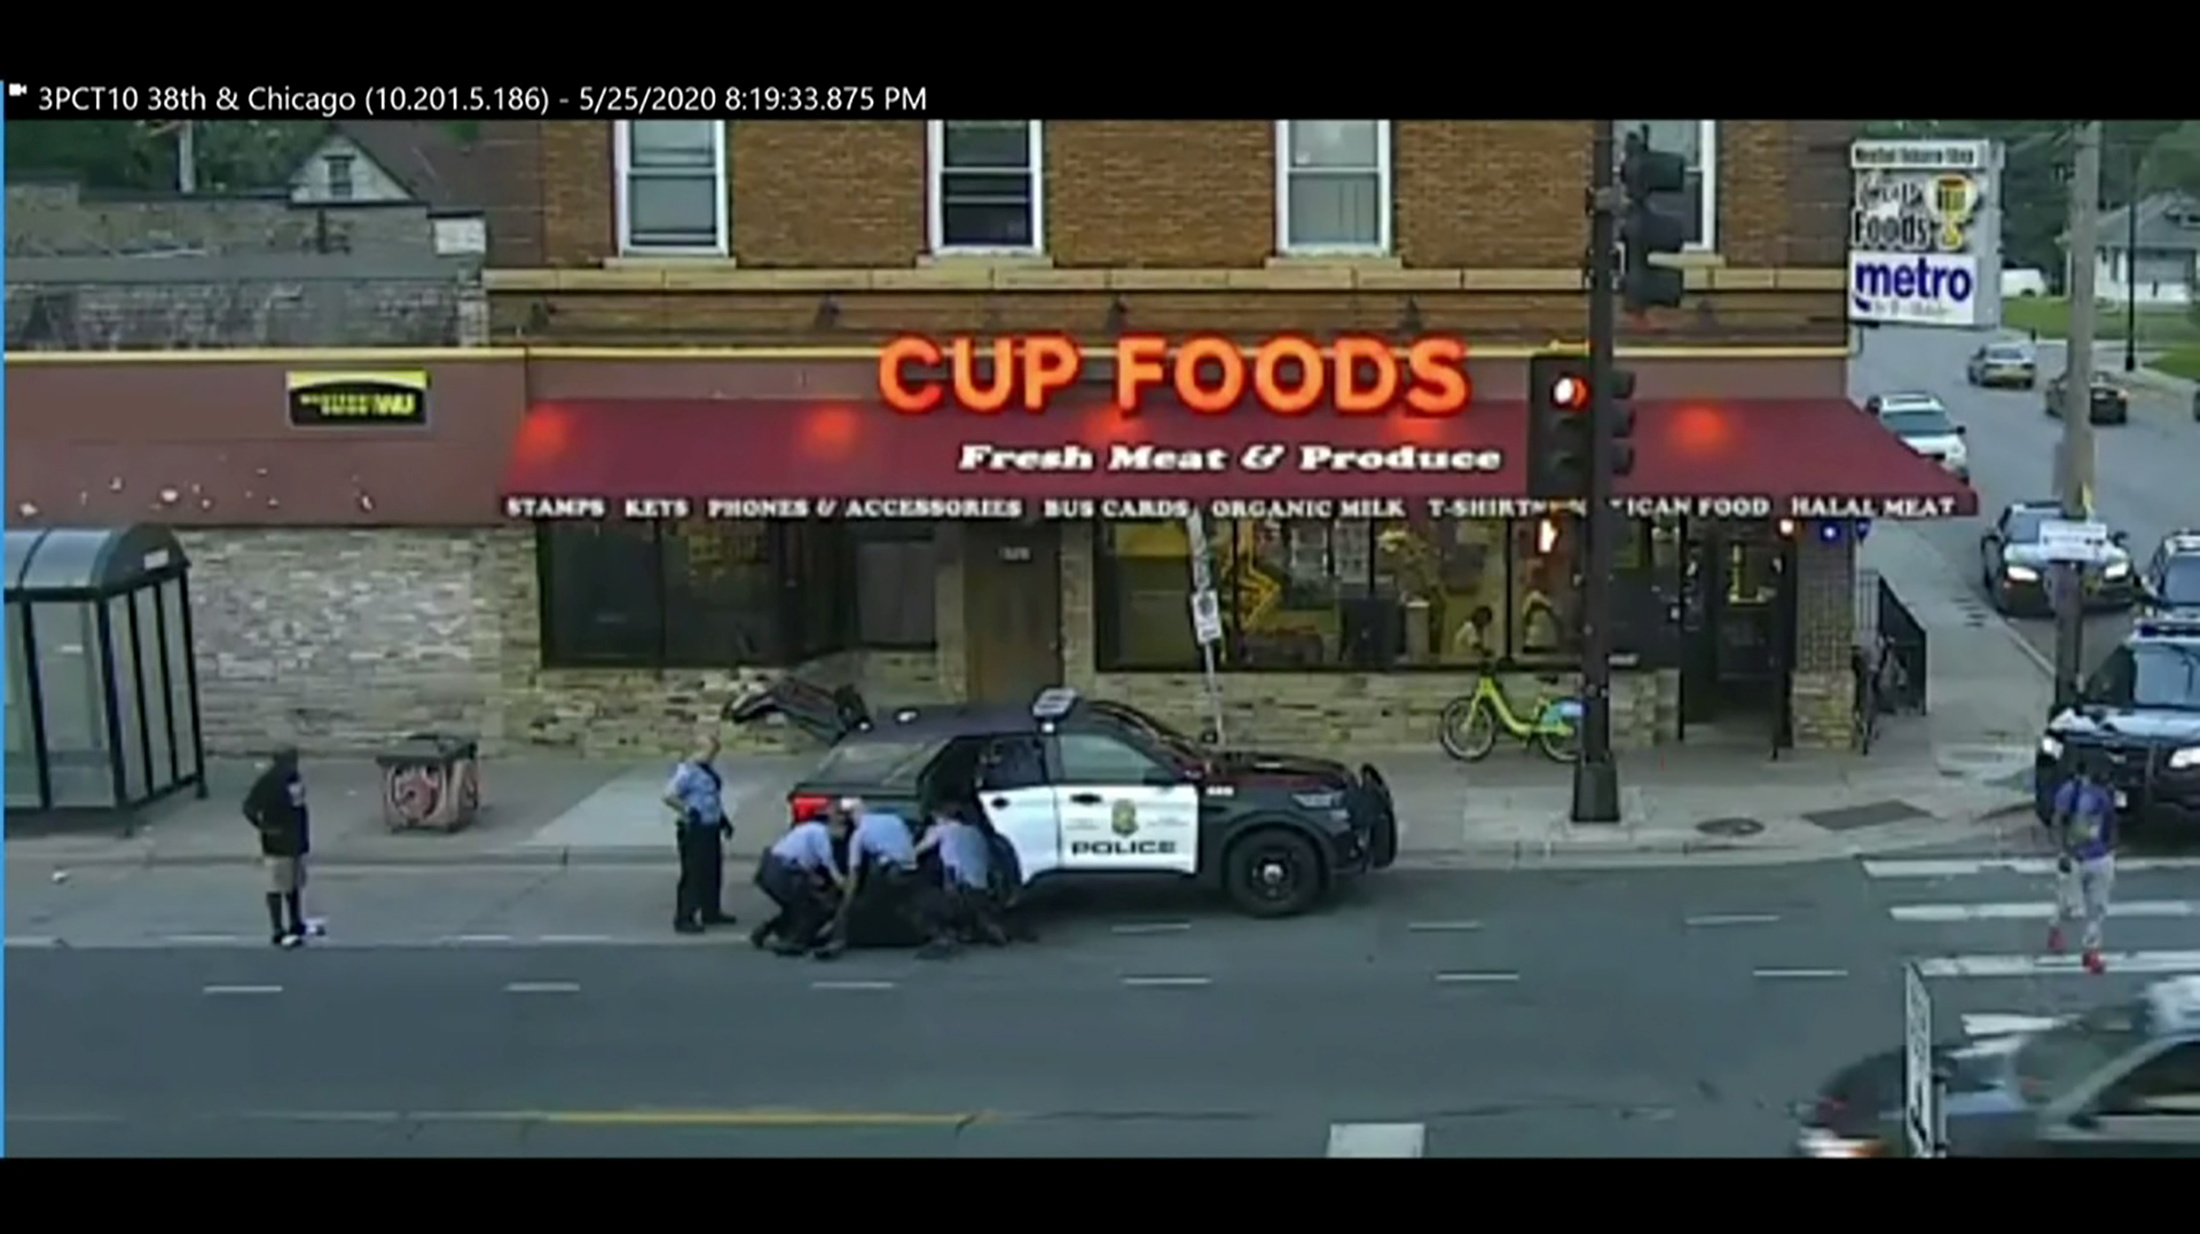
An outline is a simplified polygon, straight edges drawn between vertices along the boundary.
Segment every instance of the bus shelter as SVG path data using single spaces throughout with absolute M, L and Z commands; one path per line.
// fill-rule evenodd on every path
M 120 529 L 24 529 L 5 532 L 5 589 L 8 679 L 5 707 L 6 809 L 11 813 L 132 809 L 187 787 L 206 796 L 205 764 L 186 556 L 172 532 L 159 526 L 139 525 Z

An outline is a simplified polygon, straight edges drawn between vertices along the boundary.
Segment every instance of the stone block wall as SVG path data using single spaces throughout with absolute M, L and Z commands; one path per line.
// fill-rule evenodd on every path
M 1853 745 L 1854 685 L 1850 657 L 1854 644 L 1857 582 L 1855 545 L 1847 534 L 1830 544 L 1817 535 L 1818 523 L 1809 523 L 1799 529 L 1797 548 L 1797 649 L 1790 694 L 1793 736 L 1797 748 L 1845 750 Z
M 314 754 L 358 752 L 413 731 L 455 728 L 493 740 L 499 735 L 498 670 L 506 608 L 493 586 L 503 533 L 479 530 L 395 530 L 239 528 L 178 531 L 192 565 L 190 580 L 205 742 L 211 754 L 251 753 L 285 741 Z

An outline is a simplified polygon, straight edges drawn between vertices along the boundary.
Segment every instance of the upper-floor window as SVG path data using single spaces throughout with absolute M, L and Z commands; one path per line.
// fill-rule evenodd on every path
M 332 154 L 324 157 L 324 166 L 327 194 L 331 200 L 349 200 L 355 196 L 354 170 L 354 156 L 347 154 Z
M 729 251 L 726 132 L 723 121 L 616 121 L 614 146 L 619 250 L 628 255 L 724 255 Z
M 1277 122 L 1277 251 L 1286 254 L 1386 254 L 1392 247 L 1392 158 L 1390 121 L 1373 120 L 1344 121 L 1290 120 Z
M 928 125 L 928 242 L 933 252 L 1038 252 L 1044 250 L 1043 124 L 1035 120 L 929 121 Z
M 1687 176 L 1684 188 L 1665 209 L 1690 224 L 1690 249 L 1713 251 L 1717 245 L 1717 122 L 1712 120 L 1643 120 L 1619 122 L 1617 129 L 1623 150 L 1627 133 L 1638 131 L 1646 134 L 1653 149 L 1681 155 L 1686 160 Z

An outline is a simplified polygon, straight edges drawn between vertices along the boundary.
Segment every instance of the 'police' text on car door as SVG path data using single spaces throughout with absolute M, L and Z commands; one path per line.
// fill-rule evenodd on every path
M 1060 825 L 1063 869 L 1071 870 L 1167 871 L 1189 874 L 1197 871 L 1199 790 L 1169 767 L 1111 734 L 1090 732 L 1059 733 L 1053 748 L 1056 815 Z

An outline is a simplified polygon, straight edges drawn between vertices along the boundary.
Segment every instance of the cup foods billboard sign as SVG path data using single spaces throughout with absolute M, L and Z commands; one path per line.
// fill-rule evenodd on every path
M 1990 329 L 2000 323 L 2001 218 L 1998 197 L 2001 152 L 1997 143 L 1982 141 L 1866 141 L 1852 144 L 1850 159 L 1853 179 L 1847 281 L 1851 322 Z

